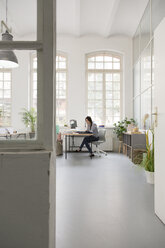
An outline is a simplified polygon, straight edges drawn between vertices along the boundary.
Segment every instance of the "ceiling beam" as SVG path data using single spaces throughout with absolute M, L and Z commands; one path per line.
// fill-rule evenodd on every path
M 114 0 L 113 4 L 113 8 L 112 6 L 111 10 L 109 14 L 109 17 L 107 25 L 105 29 L 104 34 L 105 37 L 109 37 L 111 34 L 112 26 L 115 20 L 117 12 L 119 6 L 120 0 Z
M 81 34 L 81 9 L 80 11 L 81 5 L 81 0 L 75 0 L 75 14 L 74 12 L 75 16 L 75 33 L 77 37 L 78 35 L 78 38 Z

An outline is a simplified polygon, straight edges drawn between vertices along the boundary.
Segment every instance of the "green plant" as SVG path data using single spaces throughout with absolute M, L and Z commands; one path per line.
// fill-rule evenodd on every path
M 136 125 L 136 121 L 132 118 L 129 120 L 128 120 L 127 116 L 124 120 L 120 121 L 119 121 L 116 123 L 114 123 L 114 134 L 115 132 L 118 138 L 119 138 L 121 137 L 123 133 L 127 131 L 127 128 L 129 124 L 133 124 Z
M 29 109 L 31 110 L 24 109 L 24 112 L 20 114 L 22 114 L 22 120 L 26 127 L 30 127 L 31 131 L 31 132 L 35 132 L 35 127 L 37 118 L 37 114 L 34 108 Z
M 145 170 L 150 172 L 154 172 L 154 132 L 153 130 L 149 130 L 146 133 L 146 150 L 147 150 L 146 154 L 144 154 L 143 160 L 141 164 L 142 168 L 143 166 Z M 152 135 L 152 141 L 150 144 L 149 139 L 149 132 L 151 131 Z

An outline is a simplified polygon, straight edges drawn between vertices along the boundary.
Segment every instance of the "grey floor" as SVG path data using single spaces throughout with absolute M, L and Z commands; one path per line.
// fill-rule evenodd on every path
M 165 248 L 165 227 L 158 218 L 154 215 L 154 190 L 153 186 L 146 183 L 143 169 L 133 165 L 127 157 L 113 153 L 109 153 L 107 157 L 100 158 L 96 157 L 91 160 L 86 153 L 73 153 L 68 155 L 67 161 L 62 157 L 57 157 L 57 208 L 56 212 L 57 220 L 56 240 L 57 240 L 56 248 Z

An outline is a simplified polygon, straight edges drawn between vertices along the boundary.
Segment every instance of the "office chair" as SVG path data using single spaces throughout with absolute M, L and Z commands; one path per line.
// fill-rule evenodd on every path
M 96 147 L 96 154 L 100 156 L 98 157 L 101 157 L 101 153 L 107 156 L 107 153 L 100 149 L 99 150 L 99 145 L 100 145 L 106 141 L 105 137 L 106 131 L 107 130 L 102 128 L 98 130 L 99 136 L 99 140 L 97 141 L 92 142 L 92 145 L 93 143 Z
M 71 129 L 75 129 L 77 126 L 77 121 L 73 119 L 71 120 L 70 121 L 70 127 Z

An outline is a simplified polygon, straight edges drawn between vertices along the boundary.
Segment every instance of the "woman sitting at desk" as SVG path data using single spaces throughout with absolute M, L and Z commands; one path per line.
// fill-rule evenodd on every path
M 85 119 L 85 120 L 87 124 L 87 128 L 86 133 L 91 133 L 91 136 L 87 136 L 83 139 L 82 143 L 77 151 L 78 152 L 80 152 L 82 149 L 85 144 L 90 154 L 90 157 L 94 156 L 94 155 L 91 148 L 89 144 L 90 143 L 93 141 L 98 141 L 99 139 L 97 125 L 94 123 L 93 122 L 91 117 L 89 116 L 88 115 Z

